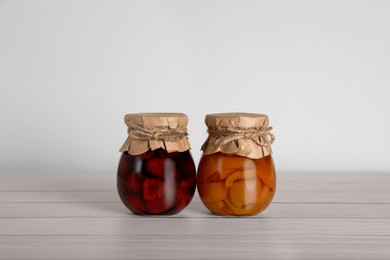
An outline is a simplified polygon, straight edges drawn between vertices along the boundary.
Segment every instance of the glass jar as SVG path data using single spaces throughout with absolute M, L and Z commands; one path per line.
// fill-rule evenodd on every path
M 206 141 L 202 147 L 203 153 L 198 167 L 197 184 L 199 195 L 204 205 L 213 213 L 217 215 L 248 216 L 257 214 L 264 210 L 271 202 L 275 193 L 276 183 L 275 171 L 273 159 L 271 153 L 271 145 L 274 140 L 274 135 L 270 132 L 272 128 L 268 126 L 268 118 L 266 115 L 242 113 L 227 113 L 225 114 L 215 114 L 207 115 L 205 121 L 208 128 L 209 135 Z
M 178 213 L 186 207 L 192 199 L 196 188 L 196 171 L 193 159 L 189 151 L 190 147 L 188 141 L 186 128 L 188 120 L 186 114 L 162 113 L 144 113 L 142 114 L 127 114 L 125 117 L 125 123 L 127 124 L 129 136 L 120 150 L 122 153 L 118 168 L 117 183 L 118 192 L 121 199 L 125 206 L 134 213 L 140 215 L 169 215 Z

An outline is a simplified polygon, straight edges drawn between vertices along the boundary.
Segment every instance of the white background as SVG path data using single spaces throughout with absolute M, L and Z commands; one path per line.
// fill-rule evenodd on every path
M 277 169 L 281 171 L 390 171 L 390 1 L 121 1 L 0 1 L 0 172 L 80 172 L 103 171 L 115 172 L 120 154 L 118 150 L 126 138 L 126 127 L 123 121 L 124 114 L 139 112 L 184 112 L 190 117 L 189 129 L 192 152 L 197 163 L 200 156 L 200 147 L 206 136 L 206 128 L 203 122 L 206 113 L 239 111 L 268 114 L 277 139 L 273 147 Z

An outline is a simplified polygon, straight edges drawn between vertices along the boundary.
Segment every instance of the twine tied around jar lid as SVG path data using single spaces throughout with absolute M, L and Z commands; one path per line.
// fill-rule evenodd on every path
M 271 133 L 272 127 L 269 126 L 268 116 L 260 114 L 240 113 L 224 113 L 220 114 L 211 114 L 206 116 L 205 122 L 208 127 L 208 131 L 209 135 L 202 147 L 204 154 L 212 154 L 218 152 L 243 156 L 255 159 L 264 157 L 272 153 L 271 144 L 275 141 L 275 136 Z
M 188 139 L 187 127 L 188 119 L 186 115 L 181 113 L 140 113 L 136 114 L 126 114 L 124 120 L 128 128 L 128 137 L 119 152 L 127 152 L 132 155 L 138 155 L 144 153 L 149 150 L 155 150 L 161 148 L 169 152 L 182 152 L 190 149 L 190 145 Z
M 129 127 L 128 128 L 128 134 L 133 138 L 141 140 L 160 140 L 175 141 L 180 140 L 185 137 L 188 136 L 187 129 L 166 129 L 162 128 L 146 129 L 145 128 L 134 125 Z
M 273 128 L 269 126 L 267 127 L 263 127 L 259 129 L 253 129 L 249 130 L 234 128 L 229 128 L 225 130 L 221 130 L 209 129 L 208 130 L 209 135 L 215 136 L 216 141 L 215 145 L 221 146 L 231 141 L 240 139 L 245 138 L 250 139 L 260 146 L 269 146 L 275 141 L 275 136 L 270 132 Z

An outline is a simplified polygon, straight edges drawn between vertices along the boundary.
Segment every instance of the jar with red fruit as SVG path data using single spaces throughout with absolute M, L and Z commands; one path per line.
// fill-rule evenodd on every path
M 203 203 L 211 212 L 217 215 L 246 216 L 258 214 L 266 208 L 271 202 L 275 193 L 276 183 L 275 171 L 273 159 L 271 153 L 271 145 L 274 140 L 274 135 L 270 132 L 272 129 L 269 125 L 269 121 L 267 115 L 243 113 L 225 113 L 223 114 L 211 114 L 206 116 L 205 122 L 208 127 L 208 131 L 209 135 L 202 147 L 203 153 L 199 165 L 197 179 L 198 192 Z
M 187 126 L 188 120 L 186 115 L 181 113 L 143 113 L 139 114 L 127 114 L 124 119 L 128 129 L 128 137 L 121 149 L 122 155 L 119 163 L 117 179 L 117 185 L 119 196 L 126 207 L 134 213 L 140 215 L 169 215 L 178 213 L 186 207 L 192 199 L 196 188 L 196 171 L 193 159 L 189 151 L 190 147 L 187 135 Z

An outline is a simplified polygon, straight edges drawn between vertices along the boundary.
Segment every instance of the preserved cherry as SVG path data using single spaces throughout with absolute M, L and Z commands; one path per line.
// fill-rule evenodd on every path
M 196 171 L 194 163 L 189 151 L 181 152 L 173 152 L 169 153 L 161 148 L 154 151 L 150 150 L 143 154 L 139 155 L 129 155 L 126 151 L 122 155 L 119 165 L 117 183 L 119 195 L 126 207 L 136 214 L 159 214 L 168 215 L 177 213 L 184 209 L 191 201 L 195 191 L 196 185 Z
M 125 123 L 128 127 L 128 137 L 120 149 L 122 155 L 119 164 L 117 180 L 117 185 L 119 196 L 126 207 L 136 214 L 145 215 L 166 215 L 178 213 L 186 207 L 192 199 L 196 188 L 196 170 L 193 160 L 189 151 L 190 147 L 187 130 L 188 119 L 186 115 L 182 113 L 139 113 L 135 114 L 127 114 L 124 119 Z

